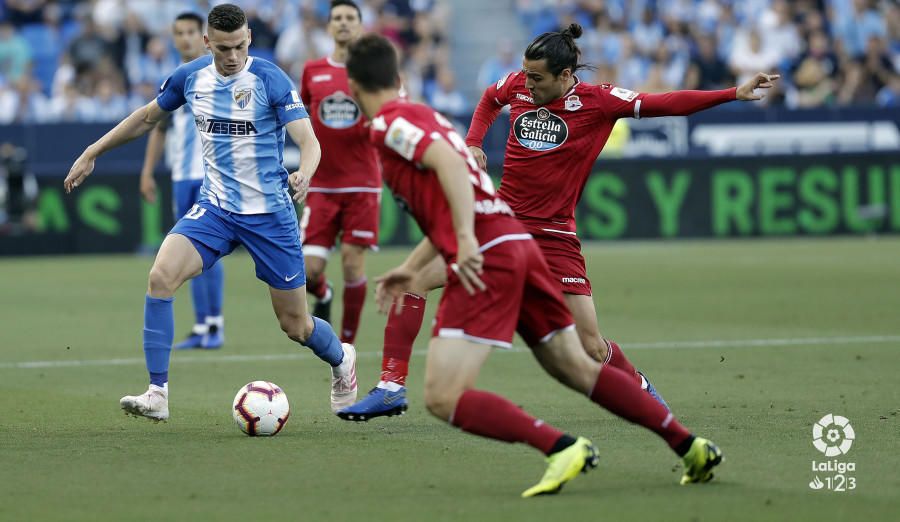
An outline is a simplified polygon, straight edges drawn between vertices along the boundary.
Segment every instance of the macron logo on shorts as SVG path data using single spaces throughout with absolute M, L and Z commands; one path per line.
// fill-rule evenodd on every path
M 575 277 L 563 277 L 562 279 L 561 277 L 561 282 L 565 284 L 586 284 L 586 280 L 585 278 Z
M 357 230 L 352 230 L 351 232 L 351 236 L 354 237 L 366 238 L 369 239 L 374 238 L 375 234 L 371 231 Z

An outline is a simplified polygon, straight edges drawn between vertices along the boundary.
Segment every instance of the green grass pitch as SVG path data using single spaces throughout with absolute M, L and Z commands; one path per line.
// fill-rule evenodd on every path
M 240 253 L 226 259 L 226 349 L 217 352 L 172 354 L 170 422 L 157 424 L 124 416 L 116 404 L 121 395 L 144 391 L 147 381 L 140 348 L 143 298 L 151 258 L 127 256 L 3 259 L 0 267 L 0 520 L 132 520 L 527 521 L 889 520 L 900 511 L 900 387 L 900 240 L 861 239 L 593 244 L 585 247 L 601 326 L 651 378 L 687 427 L 719 443 L 727 458 L 711 484 L 681 488 L 678 460 L 656 436 L 618 419 L 547 378 L 524 348 L 492 355 L 478 385 L 506 395 L 540 418 L 593 440 L 601 450 L 600 468 L 571 482 L 558 496 L 521 500 L 518 494 L 537 480 L 545 469 L 541 456 L 523 445 L 507 445 L 466 435 L 431 418 L 422 407 L 422 377 L 427 331 L 438 296 L 432 296 L 410 369 L 411 410 L 402 417 L 351 425 L 336 418 L 328 410 L 329 371 L 280 333 L 264 285 L 255 279 L 250 258 Z M 232 423 L 229 406 L 238 387 L 254 379 L 272 380 L 284 388 L 292 405 L 292 417 L 282 433 L 271 439 L 245 437 Z M 812 445 L 812 424 L 829 411 L 848 417 L 857 436 L 844 460 L 855 462 L 855 491 L 812 491 L 812 461 L 827 461 Z M 377 380 L 384 319 L 368 301 L 358 342 L 361 392 Z M 189 292 L 182 288 L 176 302 L 177 337 L 186 333 L 191 323 Z M 372 276 L 401 261 L 405 250 L 386 250 L 368 258 Z M 336 257 L 328 273 L 340 274 Z

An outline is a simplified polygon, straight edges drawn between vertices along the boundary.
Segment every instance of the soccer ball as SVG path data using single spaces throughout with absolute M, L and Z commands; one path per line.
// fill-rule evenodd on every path
M 290 410 L 288 399 L 282 389 L 273 383 L 266 381 L 254 381 L 240 388 L 233 401 L 233 418 L 238 427 L 249 436 L 274 436 L 281 430 L 289 418 Z

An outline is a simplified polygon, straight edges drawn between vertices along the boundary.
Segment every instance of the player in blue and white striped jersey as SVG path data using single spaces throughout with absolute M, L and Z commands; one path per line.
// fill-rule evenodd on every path
M 73 165 L 63 184 L 67 193 L 78 187 L 91 173 L 98 155 L 149 132 L 166 114 L 188 104 L 200 133 L 206 175 L 200 193 L 200 201 L 169 231 L 151 268 L 145 304 L 143 344 L 151 386 L 142 395 L 122 397 L 119 404 L 128 413 L 156 420 L 168 419 L 168 367 L 174 332 L 173 295 L 182 284 L 243 244 L 255 262 L 257 277 L 269 285 L 272 304 L 281 327 L 290 339 L 306 346 L 332 367 L 331 407 L 334 412 L 355 402 L 357 392 L 355 350 L 351 344 L 341 344 L 328 323 L 310 315 L 307 308 L 304 268 L 297 218 L 288 186 L 294 189 L 293 200 L 303 200 L 320 159 L 320 148 L 302 103 L 288 76 L 269 61 L 248 57 L 251 36 L 243 10 L 231 4 L 221 4 L 210 10 L 205 42 L 212 54 L 180 66 L 164 84 L 157 99 L 137 110 L 83 152 Z M 302 150 L 300 170 L 289 175 L 282 163 L 285 129 Z
M 158 196 L 153 173 L 164 149 L 166 163 L 171 172 L 174 219 L 179 220 L 198 202 L 204 175 L 201 140 L 193 115 L 188 107 L 181 107 L 159 123 L 149 135 L 140 181 L 140 190 L 143 198 L 153 204 Z M 191 280 L 191 293 L 196 322 L 185 340 L 175 345 L 175 349 L 203 348 L 208 349 L 220 348 L 224 342 L 224 319 L 222 312 L 224 285 L 224 272 L 222 263 L 216 263 Z M 184 64 L 190 62 L 206 54 L 203 38 L 204 19 L 195 13 L 187 12 L 176 17 L 172 27 L 173 40 Z

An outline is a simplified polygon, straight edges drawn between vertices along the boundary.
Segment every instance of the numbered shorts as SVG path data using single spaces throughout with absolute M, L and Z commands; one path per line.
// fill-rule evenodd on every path
M 174 217 L 176 221 L 186 214 L 200 199 L 200 190 L 203 183 L 203 179 L 196 180 L 185 180 L 172 182 L 172 198 Z
M 519 333 L 527 345 L 533 346 L 546 341 L 560 331 L 574 329 L 574 321 L 551 273 L 536 243 L 530 239 L 505 241 L 494 246 L 484 252 L 484 272 L 481 279 L 488 288 L 469 296 L 455 272 L 448 268 L 448 279 L 436 314 L 433 335 L 440 338 L 465 339 L 477 343 L 510 348 L 515 331 Z
M 289 290 L 305 285 L 305 271 L 296 213 L 292 205 L 276 212 L 263 214 L 238 214 L 225 211 L 206 201 L 194 205 L 175 225 L 169 234 L 181 234 L 191 241 L 202 257 L 204 270 L 208 269 L 219 259 L 229 254 L 239 245 L 243 245 L 254 260 L 257 277 L 276 289 Z
M 587 277 L 585 261 L 581 251 L 581 244 L 579 238 L 573 233 L 561 231 L 553 232 L 547 230 L 548 228 L 552 229 L 552 225 L 544 226 L 523 222 L 526 229 L 534 238 L 543 254 L 557 283 L 560 290 L 566 294 L 592 296 L 592 289 L 590 281 Z
M 334 246 L 339 235 L 341 243 L 373 248 L 377 246 L 380 215 L 380 192 L 359 192 L 337 193 L 310 192 L 307 196 L 301 219 L 301 226 L 304 249 L 304 254 L 327 258 L 329 252 Z

